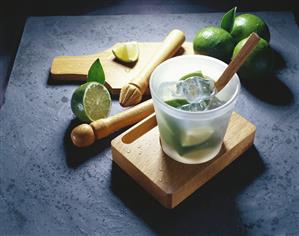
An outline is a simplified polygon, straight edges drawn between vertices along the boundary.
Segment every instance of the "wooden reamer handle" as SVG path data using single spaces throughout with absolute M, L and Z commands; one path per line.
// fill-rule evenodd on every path
M 257 44 L 259 42 L 260 38 L 256 33 L 252 33 L 249 38 L 239 52 L 235 58 L 230 62 L 228 66 L 217 81 L 215 83 L 216 90 L 219 91 L 225 87 L 225 86 L 236 72 L 238 71 L 241 66 L 245 61 Z
M 94 121 L 89 124 L 83 124 L 76 127 L 72 130 L 71 135 L 72 142 L 79 147 L 85 147 L 91 145 L 95 140 L 100 139 L 106 137 L 122 128 L 132 125 L 138 122 L 148 116 L 154 112 L 154 106 L 153 108 L 152 98 L 136 106 L 131 108 L 112 116 Z
M 149 80 L 151 74 L 156 67 L 162 62 L 174 55 L 179 49 L 185 40 L 185 36 L 183 32 L 179 30 L 175 29 L 170 32 L 163 42 L 161 46 L 147 64 L 127 85 L 123 86 L 120 93 L 120 104 L 123 106 L 129 106 L 137 104 L 142 100 L 142 96 L 148 88 Z
M 146 90 L 148 86 L 149 80 L 149 78 L 154 69 L 161 63 L 167 59 L 173 56 L 179 49 L 185 40 L 185 37 L 183 32 L 179 30 L 175 29 L 176 30 L 172 30 L 164 40 L 161 46 L 148 63 L 137 75 L 137 76 L 129 82 L 138 86 L 142 93 L 143 95 Z

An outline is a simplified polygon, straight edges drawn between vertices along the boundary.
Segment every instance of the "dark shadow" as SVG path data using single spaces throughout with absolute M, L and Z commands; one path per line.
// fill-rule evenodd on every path
M 64 137 L 64 149 L 67 165 L 72 168 L 76 168 L 91 158 L 94 157 L 110 146 L 110 141 L 109 139 L 105 139 L 98 141 L 97 141 L 92 145 L 89 147 L 83 148 L 79 148 L 74 145 L 73 144 L 70 137 L 70 132 L 71 134 L 72 129 L 82 123 L 77 119 L 73 119 L 70 124 L 66 130 Z
M 272 47 L 272 54 L 274 62 L 274 69 L 275 71 L 280 70 L 284 68 L 286 68 L 286 62 L 285 60 L 279 52 L 278 50 Z
M 179 56 L 185 53 L 185 49 L 182 47 L 180 47 L 176 53 L 175 52 L 174 56 Z
M 104 151 L 110 148 L 110 144 L 111 140 L 118 134 L 112 135 L 110 136 L 101 140 L 96 141 L 94 144 L 88 147 L 83 148 L 79 148 L 74 145 L 71 140 L 70 135 L 71 132 L 73 128 L 82 123 L 77 119 L 73 119 L 70 123 L 65 132 L 64 139 L 64 148 L 65 156 L 67 164 L 70 168 L 76 168 L 78 167 L 85 162 L 94 157 L 98 155 Z
M 58 79 L 53 79 L 49 73 L 48 81 L 47 79 L 47 85 L 56 86 L 56 85 L 60 86 L 65 85 L 80 85 L 84 83 L 85 83 L 85 81 L 81 81 L 72 79 L 62 79 L 64 78 Z
M 275 74 L 275 72 L 285 68 L 286 67 L 286 63 L 279 51 L 274 48 L 272 48 L 274 64 L 273 73 L 266 78 L 259 79 L 251 78 L 241 78 L 241 82 L 244 87 L 252 94 L 256 97 L 268 103 L 275 105 L 287 105 L 291 104 L 293 100 L 293 96 L 292 92 Z
M 114 58 L 113 60 L 114 62 L 122 65 L 132 69 L 136 64 L 138 61 L 138 60 L 134 62 L 129 63 L 125 63 L 125 62 L 118 60 L 120 59 Z
M 141 103 L 149 99 L 151 99 L 151 94 L 150 96 L 149 88 L 142 97 L 142 100 L 139 102 Z M 110 92 L 110 95 L 113 100 L 117 100 L 118 102 L 119 98 L 119 94 L 113 94 Z M 110 90 L 108 86 L 105 87 L 110 91 Z M 128 107 L 122 107 L 125 108 L 130 108 Z
M 16 16 L 14 17 L 10 16 L 4 17 L 1 13 L 0 16 L 0 72 L 0 109 L 4 103 L 5 99 L 5 94 L 9 79 L 10 74 L 12 69 L 15 58 L 15 52 L 16 54 L 18 44 L 23 31 L 25 16 Z
M 275 105 L 288 105 L 292 103 L 293 99 L 293 95 L 291 90 L 281 81 L 274 75 L 271 75 L 273 76 L 268 78 L 257 80 L 259 79 L 242 79 L 241 82 L 244 87 L 252 94 L 256 97 L 268 103 Z
M 90 159 L 93 158 L 110 149 L 111 145 L 111 140 L 122 133 L 123 131 L 131 127 L 127 127 L 120 130 L 114 133 L 103 139 L 99 140 L 98 139 L 95 143 L 88 147 L 83 148 L 79 148 L 74 145 L 70 137 L 71 131 L 78 125 L 83 124 L 76 118 L 72 120 L 71 121 L 65 132 L 64 138 L 63 143 L 64 141 L 64 151 L 67 165 L 71 168 L 76 168 L 78 167 Z
M 246 234 L 248 225 L 243 225 L 240 218 L 240 214 L 237 206 L 235 200 L 239 193 L 263 173 L 265 167 L 259 154 L 256 148 L 253 146 L 229 166 L 211 180 L 174 209 L 170 210 L 163 207 L 152 197 L 146 192 L 131 178 L 114 163 L 112 167 L 111 180 L 111 188 L 114 194 L 121 199 L 126 206 L 139 217 L 157 234 L 170 235 L 205 235 L 211 232 L 216 235 L 242 235 Z
M 42 15 L 40 16 L 47 15 L 76 15 L 85 14 L 96 9 L 101 9 L 105 10 L 107 7 L 115 5 L 120 3 L 120 0 L 110 0 L 98 1 L 92 0 L 87 2 L 78 0 L 67 0 L 61 1 L 55 0 L 51 1 L 45 0 L 47 1 L 30 0 L 23 2 L 13 0 L 5 3 L 2 10 L 0 8 L 0 13 L 7 15 L 11 14 L 20 15 Z

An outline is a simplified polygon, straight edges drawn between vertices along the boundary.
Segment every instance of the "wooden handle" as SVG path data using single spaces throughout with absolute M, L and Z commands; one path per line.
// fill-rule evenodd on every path
M 249 38 L 241 49 L 240 51 L 234 59 L 230 62 L 228 66 L 217 81 L 215 82 L 215 86 L 217 90 L 218 91 L 222 90 L 245 61 L 257 44 L 259 42 L 260 38 L 256 33 L 252 33 Z
M 179 49 L 182 45 L 185 40 L 185 36 L 183 32 L 179 30 L 175 29 L 170 32 L 163 42 L 161 46 L 150 60 L 142 70 L 126 85 L 121 89 L 120 98 L 120 104 L 123 106 L 129 106 L 134 105 L 138 103 L 142 100 L 142 95 L 144 94 L 148 87 L 149 82 L 149 78 L 154 69 L 162 62 L 174 55 Z
M 175 29 L 176 30 L 172 30 L 164 40 L 161 46 L 148 63 L 140 72 L 130 83 L 135 85 L 138 86 L 142 93 L 143 95 L 148 86 L 149 78 L 154 69 L 161 63 L 167 59 L 173 56 L 179 49 L 182 45 L 185 40 L 185 36 L 183 32 L 179 30 Z
M 108 136 L 116 131 L 120 130 L 120 129 L 136 123 L 143 119 L 154 112 L 153 104 L 151 99 L 150 99 L 132 108 L 128 109 L 113 116 L 112 116 L 94 121 L 90 124 L 83 124 L 76 127 L 72 130 L 71 134 L 71 138 L 74 144 L 79 147 L 85 147 L 91 145 L 96 139 L 100 139 Z

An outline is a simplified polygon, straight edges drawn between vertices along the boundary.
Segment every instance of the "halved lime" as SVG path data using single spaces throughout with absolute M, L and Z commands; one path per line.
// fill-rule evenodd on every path
M 101 84 L 97 82 L 87 82 L 79 87 L 75 90 L 72 96 L 71 103 L 71 108 L 73 112 L 77 118 L 84 122 L 90 122 L 98 119 L 107 117 L 110 112 L 111 106 L 111 98 L 109 93 L 107 89 Z
M 132 63 L 137 61 L 139 56 L 139 50 L 137 42 L 128 42 L 126 43 L 119 43 L 114 46 L 112 50 L 113 53 L 116 58 L 121 61 L 127 63 Z

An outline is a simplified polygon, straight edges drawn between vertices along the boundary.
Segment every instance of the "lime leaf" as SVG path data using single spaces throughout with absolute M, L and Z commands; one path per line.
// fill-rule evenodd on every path
M 220 25 L 222 29 L 223 29 L 229 32 L 231 31 L 234 24 L 235 17 L 236 13 L 237 7 L 235 7 L 233 8 L 224 14 L 224 16 L 222 17 Z
M 97 82 L 101 84 L 104 84 L 105 82 L 105 76 L 104 71 L 101 64 L 99 59 L 96 59 L 94 63 L 91 66 L 88 72 L 88 75 L 87 82 L 93 82 L 91 81 Z
M 170 100 L 164 101 L 165 103 L 171 106 L 176 108 L 179 107 L 183 106 L 184 105 L 189 104 L 187 103 L 189 102 L 184 99 L 174 99 Z

